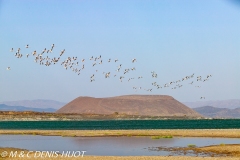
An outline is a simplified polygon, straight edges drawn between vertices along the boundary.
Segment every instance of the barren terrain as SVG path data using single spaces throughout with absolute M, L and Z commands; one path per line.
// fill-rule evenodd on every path
M 92 114 L 123 114 L 129 115 L 152 116 L 177 116 L 198 117 L 202 117 L 201 115 L 186 106 L 173 98 L 174 97 L 163 95 L 129 95 L 127 96 L 122 96 L 106 98 L 81 97 L 79 97 L 70 102 L 58 110 L 57 113 L 69 113 Z

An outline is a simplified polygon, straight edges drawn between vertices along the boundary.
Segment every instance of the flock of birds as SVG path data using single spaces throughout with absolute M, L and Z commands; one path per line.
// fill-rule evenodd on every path
M 26 58 L 33 57 L 35 62 L 40 65 L 43 65 L 48 67 L 59 63 L 62 65 L 65 70 L 70 70 L 74 72 L 75 74 L 80 75 L 84 70 L 86 66 L 85 63 L 88 59 L 80 59 L 77 57 L 68 57 L 63 60 L 63 55 L 65 55 L 65 49 L 61 50 L 59 54 L 52 58 L 52 54 L 55 46 L 53 43 L 49 49 L 45 48 L 40 52 L 38 52 L 35 50 L 25 55 Z M 208 75 L 204 77 L 205 76 L 198 76 L 196 77 L 196 81 L 194 81 L 195 75 L 196 74 L 190 74 L 192 75 L 185 76 L 180 79 L 162 84 L 159 84 L 155 81 L 151 83 L 152 87 L 147 89 L 142 87 L 138 87 L 134 86 L 132 87 L 135 92 L 139 90 L 143 90 L 147 91 L 152 92 L 153 89 L 170 88 L 173 90 L 183 87 L 183 84 L 180 83 L 186 81 L 191 81 L 187 83 L 190 85 L 196 86 L 194 87 L 199 88 L 202 86 L 198 85 L 193 85 L 197 82 L 205 82 L 209 80 L 212 76 L 211 74 Z M 114 72 L 109 71 L 105 72 L 101 72 L 105 78 L 110 78 L 113 74 L 113 77 L 118 77 L 118 78 L 122 83 L 127 74 L 136 70 L 137 69 L 135 67 L 125 68 L 124 69 L 122 64 L 119 64 Z M 90 66 L 94 67 L 97 65 L 101 65 L 104 63 L 118 63 L 119 59 L 112 59 L 110 58 L 106 61 L 105 62 L 101 55 L 97 56 L 98 57 L 91 56 L 88 61 L 92 62 Z M 21 51 L 21 48 L 18 48 L 15 52 L 15 54 L 14 54 L 16 58 L 23 58 L 24 56 Z M 156 79 L 158 78 L 158 74 L 154 71 L 152 71 L 151 74 L 152 79 Z M 139 76 L 135 77 L 131 77 L 127 78 L 128 82 L 134 79 L 141 79 L 144 77 L 142 76 Z M 90 78 L 90 82 L 94 82 L 95 80 L 96 74 L 92 73 L 89 78 Z M 130 61 L 133 63 L 137 62 L 137 58 L 134 58 Z M 28 44 L 24 47 L 28 49 L 29 49 L 29 45 Z M 10 52 L 14 52 L 14 48 L 11 48 Z M 201 95 L 200 99 L 205 99 L 205 97 Z M 6 70 L 11 70 L 11 67 L 7 67 Z M 94 72 L 98 72 L 97 68 Z M 116 73 L 121 73 L 120 75 Z
M 35 49 L 31 54 L 26 54 L 27 59 L 31 56 L 34 57 L 34 61 L 40 65 L 50 66 L 59 63 L 62 65 L 65 70 L 71 70 L 78 75 L 80 75 L 84 70 L 86 66 L 87 65 L 85 63 L 88 59 L 78 59 L 78 57 L 68 57 L 60 62 L 61 58 L 62 59 L 65 52 L 65 49 L 61 50 L 58 56 L 50 58 L 51 57 L 50 53 L 52 53 L 54 49 L 55 45 L 53 43 L 50 49 L 44 48 L 41 52 L 37 52 Z M 126 74 L 136 70 L 136 67 L 126 68 L 123 69 L 123 65 L 119 64 L 115 71 L 115 73 L 109 72 L 111 71 L 103 72 L 102 72 L 105 78 L 110 78 L 111 74 L 112 75 L 117 78 L 117 73 L 123 73 L 120 77 L 119 75 L 119 80 L 122 82 L 125 77 Z M 103 65 L 104 61 L 101 55 L 97 56 L 98 57 L 91 56 L 89 59 L 92 63 L 92 67 L 94 67 L 97 65 Z M 21 48 L 18 48 L 15 53 L 15 58 L 21 58 L 25 56 L 21 53 Z M 110 57 L 106 62 L 107 63 L 114 62 L 112 63 L 116 63 L 120 60 L 116 59 L 112 59 Z M 90 77 L 90 82 L 96 81 L 95 80 L 95 73 L 92 73 Z M 135 57 L 131 61 L 133 64 L 137 61 Z M 10 52 L 14 52 L 14 48 L 11 48 Z M 135 78 L 132 77 L 127 80 L 129 81 Z M 7 71 L 8 70 L 12 69 L 9 67 L 7 67 Z M 28 46 L 27 44 L 25 48 L 29 48 L 29 44 Z M 94 72 L 98 72 L 97 68 Z M 139 79 L 143 77 L 139 76 Z

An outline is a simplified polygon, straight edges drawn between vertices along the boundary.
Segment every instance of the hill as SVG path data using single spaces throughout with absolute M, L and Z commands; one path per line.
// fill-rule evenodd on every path
M 162 95 L 128 95 L 126 96 L 121 96 L 105 98 L 81 97 L 79 97 L 70 102 L 58 110 L 57 109 L 57 113 L 69 113 L 90 114 L 118 114 L 137 115 L 160 116 L 179 116 L 198 117 L 202 117 L 201 115 L 179 102 L 170 96 Z
M 240 108 L 240 100 L 238 99 L 231 99 L 229 100 L 210 101 L 205 101 L 189 102 L 184 102 L 182 103 L 191 108 L 194 108 L 206 106 L 210 106 L 220 108 L 226 108 L 231 109 Z
M 56 109 L 56 110 L 60 108 L 66 104 L 66 103 L 56 101 L 52 100 L 46 100 L 38 99 L 36 100 L 29 100 L 13 101 L 9 101 L 1 102 L 0 104 L 4 104 L 10 106 L 20 106 L 34 108 L 43 108 L 41 109 L 46 108 L 44 109 L 51 108 Z
M 214 118 L 240 118 L 240 108 L 232 109 L 224 108 L 220 108 L 209 106 L 205 106 L 203 107 L 193 108 L 195 111 L 203 115 L 204 116 Z
M 49 108 L 33 108 L 21 106 L 9 106 L 4 104 L 0 104 L 0 111 L 28 111 L 43 112 L 55 112 L 56 110 L 57 109 Z

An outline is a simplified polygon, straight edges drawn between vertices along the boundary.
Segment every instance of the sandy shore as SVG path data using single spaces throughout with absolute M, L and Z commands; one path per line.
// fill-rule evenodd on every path
M 163 157 L 159 156 L 149 157 L 151 156 L 145 157 L 138 157 L 140 156 L 134 157 L 114 157 L 100 156 L 96 157 L 92 156 L 85 157 L 73 158 L 34 158 L 34 160 L 46 159 L 49 160 L 69 160 L 89 160 L 239 160 L 239 158 L 221 157 Z M 10 160 L 22 160 L 24 159 L 23 158 L 5 158 L 3 159 Z M 32 158 L 24 158 L 25 159 L 29 159 L 30 160 Z
M 33 158 L 33 156 L 29 154 L 29 157 L 22 158 L 16 157 L 11 158 L 7 157 L 1 159 L 6 160 L 16 160 L 31 159 L 38 160 L 42 159 L 51 160 L 88 160 L 239 160 L 239 157 L 199 157 L 181 156 L 169 156 L 171 157 L 163 156 L 128 156 L 124 157 L 116 156 L 88 156 L 72 158 L 59 157 L 55 158 Z
M 60 155 L 56 157 L 49 158 L 39 157 L 35 158 L 35 153 L 32 153 L 28 154 L 28 158 L 26 154 L 29 151 L 13 148 L 0 148 L 0 153 L 6 152 L 9 153 L 12 151 L 17 151 L 18 153 L 22 151 L 26 152 L 24 156 L 22 156 L 19 154 L 18 154 L 14 157 L 9 157 L 9 155 L 3 158 L 0 155 L 0 159 L 3 160 L 14 160 L 33 159 L 38 160 L 42 159 L 53 160 L 59 159 L 60 160 L 239 160 L 240 158 L 240 157 L 200 157 L 180 156 L 82 156 L 68 158 L 66 157 L 61 157 L 61 155 Z M 215 146 L 218 147 L 214 149 L 223 148 L 224 150 L 224 146 Z M 237 148 L 233 147 L 233 148 L 238 149 L 240 148 Z M 231 149 L 232 151 L 235 149 Z
M 168 129 L 164 130 L 165 129 L 159 129 L 155 130 L 0 130 L 0 134 L 23 134 L 34 135 L 55 136 L 65 136 L 76 137 L 80 136 L 85 137 L 98 137 L 105 136 L 103 137 L 112 136 L 163 136 L 170 136 L 168 135 L 179 137 L 217 137 L 236 138 L 240 138 L 240 129 L 188 129 L 190 130 L 182 129 L 171 129 L 173 130 Z

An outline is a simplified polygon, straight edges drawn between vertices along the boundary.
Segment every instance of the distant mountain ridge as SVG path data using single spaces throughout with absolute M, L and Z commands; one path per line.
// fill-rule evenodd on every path
M 191 108 L 194 108 L 206 106 L 210 106 L 218 108 L 226 108 L 231 109 L 240 108 L 240 99 L 229 99 L 231 100 L 226 100 L 210 101 L 205 101 L 189 102 L 182 102 L 182 103 Z
M 160 116 L 180 116 L 199 117 L 203 116 L 199 114 L 173 98 L 173 97 L 165 95 L 127 95 L 125 96 L 121 96 L 104 98 L 84 97 L 79 97 L 70 102 L 58 110 L 57 113 L 69 113 L 92 114 L 114 114 L 114 113 L 118 114 L 137 115 Z
M 43 112 L 55 112 L 56 110 L 57 109 L 49 108 L 33 108 L 21 106 L 9 106 L 4 104 L 0 104 L 0 111 L 28 111 Z
M 14 101 L 10 101 L 0 102 L 0 104 L 4 104 L 10 106 L 21 106 L 31 108 L 43 108 L 41 109 L 45 108 L 45 109 L 49 108 L 58 109 L 65 105 L 66 103 L 56 101 L 52 100 L 48 100 L 38 99 L 36 100 L 26 100 Z
M 201 107 L 195 108 L 192 109 L 206 117 L 217 118 L 240 118 L 240 107 L 235 109 L 221 108 L 214 107 L 210 106 L 205 106 Z

